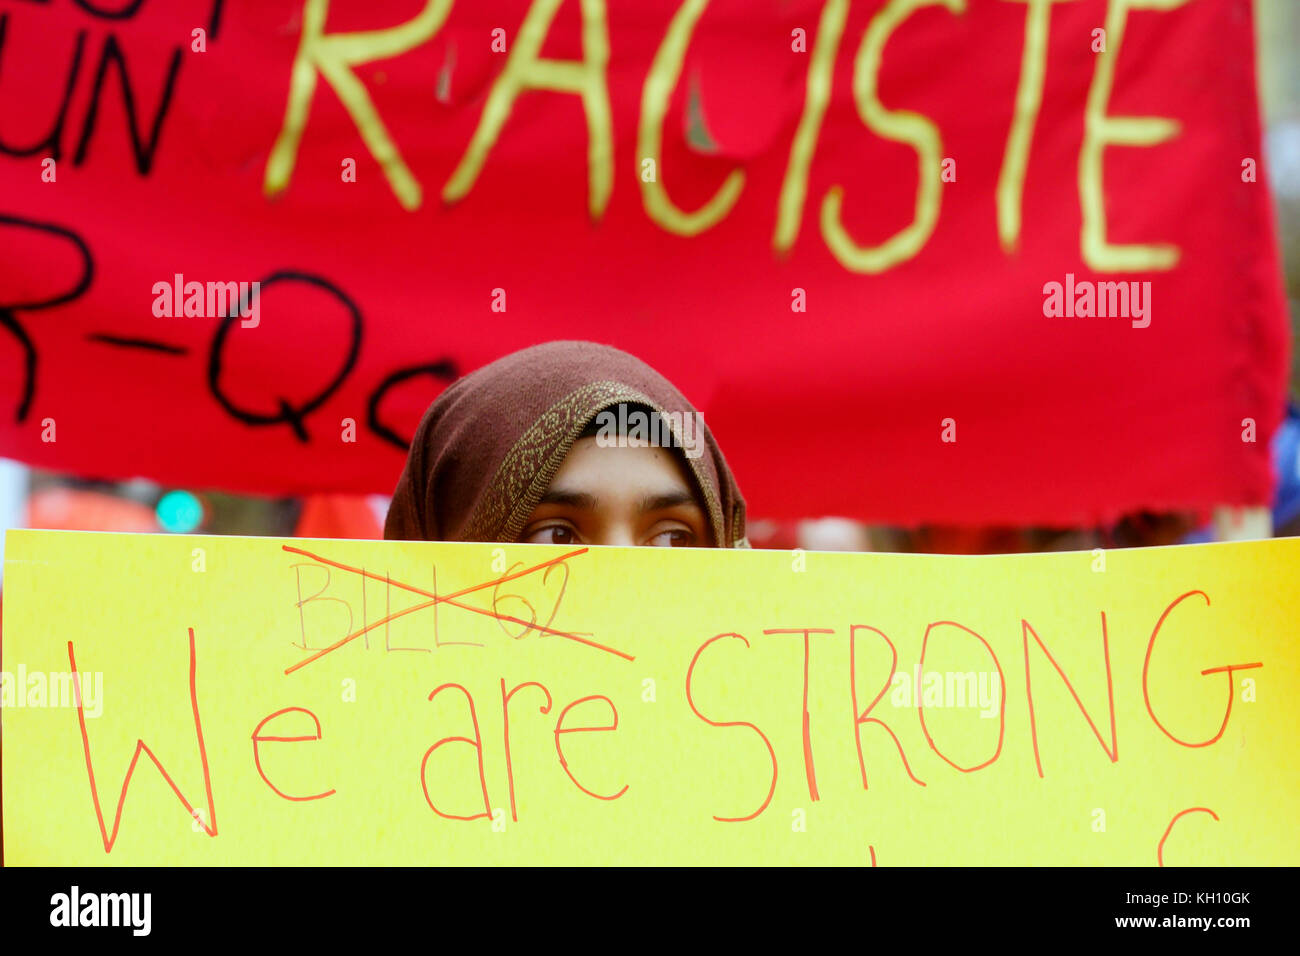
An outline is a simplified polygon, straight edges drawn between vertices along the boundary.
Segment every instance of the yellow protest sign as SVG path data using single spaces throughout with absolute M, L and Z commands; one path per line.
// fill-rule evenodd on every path
M 3 607 L 3 817 L 6 863 L 63 865 L 655 863 L 1228 865 L 1300 863 L 1300 701 L 1300 539 L 1092 553 L 967 557 L 302 540 L 16 531 L 7 535 Z

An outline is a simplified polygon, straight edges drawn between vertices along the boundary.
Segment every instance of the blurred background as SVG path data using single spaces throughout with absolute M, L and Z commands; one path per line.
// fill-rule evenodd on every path
M 201 488 L 164 487 L 146 480 L 104 481 L 93 476 L 55 473 L 0 459 L 0 522 L 3 526 L 53 529 L 322 537 L 379 537 L 388 501 L 383 495 L 319 495 L 275 498 L 231 495 Z M 1042 528 L 869 526 L 831 515 L 811 515 L 800 521 L 771 521 L 751 513 L 750 538 L 755 547 L 955 553 L 988 553 L 1156 545 L 1268 534 L 1300 534 L 1300 415 L 1295 404 L 1300 392 L 1300 349 L 1293 349 L 1288 415 L 1272 446 L 1277 492 L 1271 513 L 1133 514 L 1105 527 Z M 1256 0 L 1259 82 L 1268 172 L 1280 237 L 1293 340 L 1300 325 L 1300 56 L 1300 2 L 1296 0 Z

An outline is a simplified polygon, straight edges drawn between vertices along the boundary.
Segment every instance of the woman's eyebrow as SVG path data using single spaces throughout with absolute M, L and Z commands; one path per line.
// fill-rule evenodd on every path
M 641 513 L 645 513 L 667 509 L 688 504 L 699 506 L 693 494 L 685 490 L 678 490 L 659 494 L 651 494 L 642 498 L 638 508 Z
M 586 492 L 552 488 L 540 499 L 539 504 L 555 504 L 571 507 L 582 510 L 596 510 L 599 503 L 596 496 Z

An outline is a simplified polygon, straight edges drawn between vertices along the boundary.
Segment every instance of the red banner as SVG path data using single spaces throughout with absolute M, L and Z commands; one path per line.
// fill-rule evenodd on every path
M 80 474 L 269 493 L 391 490 L 417 417 L 447 381 L 507 352 L 543 340 L 580 337 L 622 346 L 661 370 L 704 410 L 757 517 L 840 514 L 882 522 L 1067 523 L 1101 521 L 1132 509 L 1266 503 L 1270 492 L 1267 439 L 1282 414 L 1288 337 L 1255 99 L 1252 21 L 1249 0 L 688 0 L 684 2 L 337 0 L 54 0 L 0 5 L 0 453 Z

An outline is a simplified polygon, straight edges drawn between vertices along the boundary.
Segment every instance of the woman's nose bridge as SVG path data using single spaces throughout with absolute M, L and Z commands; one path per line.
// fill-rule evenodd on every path
M 636 539 L 635 530 L 630 523 L 620 522 L 607 524 L 602 530 L 598 538 L 594 543 L 607 546 L 635 546 L 639 543 Z

